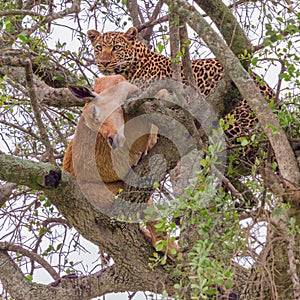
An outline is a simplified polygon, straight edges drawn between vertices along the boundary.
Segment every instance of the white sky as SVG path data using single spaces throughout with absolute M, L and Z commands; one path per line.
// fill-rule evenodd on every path
M 52 43 L 49 39 L 49 44 L 53 43 L 53 47 L 56 41 L 60 40 L 61 43 L 66 42 L 70 49 L 75 50 L 81 46 L 80 42 L 76 38 L 72 39 L 71 30 L 60 26 L 54 29 L 52 37 L 53 37 Z M 88 254 L 80 253 L 80 259 L 82 259 L 86 265 L 91 265 L 99 258 L 98 252 L 98 248 L 94 245 L 85 240 L 83 243 L 86 248 L 92 253 Z M 269 70 L 266 76 L 266 80 L 273 88 L 277 81 L 277 76 L 273 76 L 278 74 L 279 70 L 278 67 L 274 67 Z M 42 271 L 39 271 L 34 275 L 38 282 L 48 283 L 52 281 L 52 279 L 49 275 Z M 110 300 L 124 300 L 129 298 L 127 293 L 122 294 L 114 294 L 106 295 L 105 299 Z M 62 23 L 70 26 L 71 28 L 78 25 L 70 21 L 69 18 L 64 19 Z M 134 298 L 134 300 L 144 300 L 145 296 L 141 293 L 138 293 Z M 6 147 L 2 140 L 0 140 L 0 148 L 3 152 L 6 148 Z M 111 28 L 106 28 L 107 31 L 112 30 L 116 30 L 112 24 Z M 83 32 L 87 32 L 87 28 L 83 28 Z M 103 297 L 98 297 L 94 299 L 104 299 Z M 260 69 L 256 72 L 260 73 Z M 94 70 L 98 69 L 95 66 Z M 131 25 L 129 23 L 128 27 Z

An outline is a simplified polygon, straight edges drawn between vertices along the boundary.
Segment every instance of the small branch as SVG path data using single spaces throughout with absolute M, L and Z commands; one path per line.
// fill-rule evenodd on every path
M 164 16 L 161 17 L 161 18 L 151 21 L 145 23 L 141 25 L 137 26 L 137 28 L 139 32 L 146 28 L 153 27 L 153 26 L 161 23 L 169 21 L 168 20 L 168 15 Z M 147 36 L 146 33 L 145 36 Z
M 38 2 L 35 0 L 28 0 L 24 3 L 23 4 L 23 8 L 26 10 L 30 10 L 34 8 L 36 6 L 43 4 L 48 5 L 49 1 L 50 0 L 39 0 Z M 23 0 L 22 2 L 24 2 Z
M 233 197 L 234 197 L 244 202 L 243 196 L 239 192 L 233 185 L 229 179 L 224 176 L 222 172 L 220 172 L 217 168 L 213 166 L 212 171 L 213 169 L 213 172 L 225 185 L 231 193 Z
M 252 2 L 252 0 L 239 0 L 237 1 L 232 4 L 228 5 L 228 7 L 229 9 L 236 8 L 240 5 L 247 3 Z
M 56 223 L 58 224 L 70 226 L 71 225 L 69 225 L 67 220 L 63 218 L 48 218 L 42 222 L 42 226 L 45 227 L 49 224 L 52 223 Z
M 51 163 L 55 164 L 54 150 L 51 144 L 45 127 L 43 123 L 39 108 L 36 91 L 35 90 L 31 61 L 30 59 L 27 59 L 25 67 L 26 77 L 27 84 L 32 107 L 37 124 L 38 127 L 40 132 L 41 140 L 43 143 L 46 149 L 49 159 Z
M 44 25 L 53 21 L 53 20 L 60 19 L 61 19 L 66 16 L 73 13 L 78 13 L 80 12 L 80 8 L 81 0 L 74 0 L 73 2 L 72 0 L 72 5 L 71 7 L 64 10 L 56 13 L 54 12 L 42 18 L 43 19 L 39 22 L 29 30 L 28 31 L 26 34 L 27 37 L 30 37 L 31 34 Z
M 8 199 L 12 193 L 15 188 L 17 188 L 17 184 L 13 183 L 7 183 L 3 184 L 0 184 L 0 209 L 3 205 Z
M 192 69 L 192 63 L 191 65 L 189 46 L 188 41 L 189 41 L 186 23 L 181 19 L 179 21 L 179 32 L 180 44 L 181 52 L 183 53 L 182 62 L 184 72 L 184 76 L 186 81 L 186 84 L 197 89 L 196 86 L 195 77 L 194 73 Z
M 148 41 L 150 41 L 150 39 L 153 33 L 153 26 L 157 24 L 159 23 L 157 23 L 155 24 L 154 22 L 159 20 L 156 20 L 161 10 L 163 3 L 163 1 L 161 0 L 159 0 L 155 8 L 151 17 L 147 23 L 152 25 L 143 28 L 147 28 L 143 34 L 143 38 Z M 160 20 L 159 24 L 161 22 Z M 145 25 L 145 23 L 142 24 Z
M 287 30 L 289 29 L 283 30 L 278 30 L 277 34 L 280 35 L 284 36 L 282 37 L 287 37 L 287 36 L 295 34 L 300 28 L 300 26 L 299 25 L 295 31 L 295 29 Z M 262 44 L 259 44 L 255 46 L 254 47 L 254 52 L 258 51 L 265 48 L 266 47 L 265 43 L 260 43 Z M 277 42 L 277 40 L 272 41 L 274 42 L 271 41 L 267 41 L 272 44 Z
M 23 10 L 19 9 L 21 10 L 14 10 L 4 11 L 0 11 L 0 17 L 6 16 L 21 15 L 25 16 L 27 15 L 32 16 L 36 16 L 43 17 L 43 16 L 36 12 L 28 10 Z
M 1 250 L 10 251 L 21 254 L 40 264 L 52 277 L 55 280 L 59 279 L 60 277 L 58 273 L 52 267 L 47 261 L 37 254 L 22 247 L 9 242 L 0 242 L 0 248 Z
M 180 48 L 179 29 L 179 15 L 169 12 L 169 16 L 170 44 L 171 64 L 172 73 L 172 77 L 175 81 L 182 82 L 181 73 L 181 63 L 179 59 L 178 53 L 180 52 Z
M 39 137 L 34 133 L 28 130 L 24 129 L 25 128 L 21 126 L 13 123 L 11 123 L 5 120 L 0 120 L 0 123 L 9 127 L 14 128 L 32 137 L 37 140 L 40 140 L 40 137 Z
M 64 135 L 61 131 L 58 125 L 52 117 L 50 113 L 49 113 L 47 109 L 43 108 L 42 109 L 42 110 L 45 116 L 47 117 L 51 124 L 54 129 L 58 135 L 60 139 L 61 143 L 62 142 L 66 147 L 68 143 Z
M 142 19 L 140 22 L 139 16 L 141 19 L 142 14 L 140 10 L 139 6 L 136 1 L 137 0 L 128 0 L 127 2 L 126 0 L 126 5 L 130 13 L 131 19 L 132 17 L 133 26 L 137 27 L 142 23 L 144 23 Z

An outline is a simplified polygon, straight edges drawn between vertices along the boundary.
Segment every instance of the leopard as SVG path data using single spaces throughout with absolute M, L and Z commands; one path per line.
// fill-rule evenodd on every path
M 102 33 L 96 30 L 89 30 L 87 35 L 93 47 L 95 60 L 100 72 L 104 75 L 120 74 L 141 88 L 145 88 L 145 85 L 154 80 L 168 78 L 172 78 L 172 74 L 171 59 L 159 53 L 153 51 L 141 42 L 138 38 L 138 31 L 136 27 L 131 27 L 125 32 L 120 32 L 114 31 Z M 234 121 L 228 123 L 225 133 L 226 138 L 229 144 L 240 144 L 241 137 L 245 136 L 250 137 L 257 128 L 258 121 L 256 117 L 245 99 L 241 99 L 237 104 L 224 118 L 225 122 L 232 120 L 231 115 Z M 201 59 L 191 60 L 191 64 L 195 79 L 196 86 L 199 92 L 204 98 L 208 97 L 216 86 L 224 76 L 224 68 L 217 58 L 205 58 Z M 252 76 L 260 91 L 269 103 L 274 97 L 274 91 L 269 85 L 262 80 L 258 80 L 258 76 L 252 71 Z M 185 78 L 182 66 L 182 79 L 184 83 Z M 248 152 L 252 151 L 254 147 L 248 146 Z M 254 155 L 250 155 L 252 162 Z

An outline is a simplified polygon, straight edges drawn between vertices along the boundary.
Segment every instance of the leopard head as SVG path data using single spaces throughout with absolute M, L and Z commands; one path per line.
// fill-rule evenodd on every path
M 88 37 L 92 44 L 94 48 L 94 54 L 96 62 L 101 73 L 105 75 L 120 74 L 126 77 L 126 75 L 130 69 L 133 63 L 134 59 L 135 52 L 134 47 L 138 32 L 135 27 L 132 27 L 125 32 L 109 32 L 102 34 L 95 30 L 88 30 Z

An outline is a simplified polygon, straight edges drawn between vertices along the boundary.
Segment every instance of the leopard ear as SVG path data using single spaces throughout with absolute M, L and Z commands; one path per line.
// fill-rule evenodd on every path
M 126 36 L 129 41 L 133 41 L 137 38 L 138 32 L 137 28 L 133 27 L 130 28 L 126 31 L 124 35 Z
M 92 44 L 94 44 L 94 43 L 99 36 L 101 36 L 101 33 L 96 30 L 90 30 L 87 32 L 88 36 L 88 37 Z

